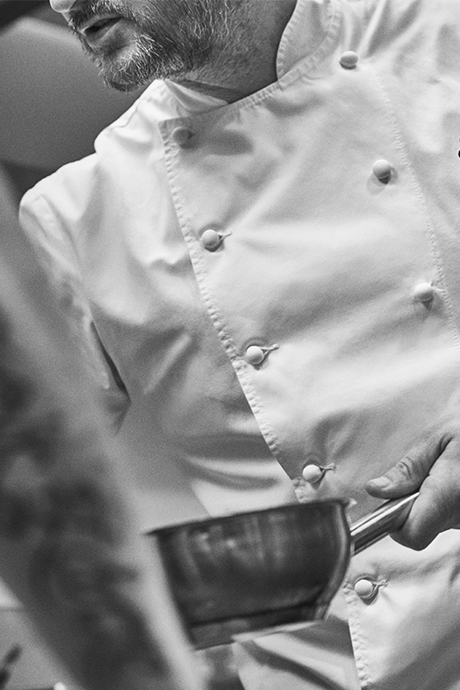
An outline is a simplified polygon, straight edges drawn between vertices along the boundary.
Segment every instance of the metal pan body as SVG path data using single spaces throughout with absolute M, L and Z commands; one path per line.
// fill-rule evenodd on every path
M 229 643 L 235 635 L 322 618 L 345 576 L 351 553 L 351 536 L 346 514 L 347 501 L 330 500 L 284 506 L 277 508 L 191 522 L 150 532 L 147 536 L 156 540 L 173 596 L 190 638 L 196 649 Z

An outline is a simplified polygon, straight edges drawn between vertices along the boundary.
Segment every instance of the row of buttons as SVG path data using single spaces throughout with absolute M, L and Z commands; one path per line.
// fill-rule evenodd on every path
M 379 589 L 384 583 L 375 582 L 368 578 L 361 578 L 354 583 L 354 591 L 360 599 L 369 603 L 373 601 L 377 594 Z M 305 481 L 312 485 L 319 484 L 329 470 L 335 470 L 335 465 L 321 466 L 309 463 L 302 469 L 302 476 Z M 394 171 L 392 164 L 387 159 L 379 159 L 373 164 L 372 171 L 375 177 L 382 183 L 387 184 L 392 178 Z M 418 285 L 414 291 L 414 298 L 421 302 L 430 302 L 434 296 L 434 287 L 429 283 L 424 282 Z M 352 69 L 356 68 L 359 61 L 359 56 L 353 51 L 347 51 L 340 57 L 340 63 L 343 68 L 348 69 Z
M 373 601 L 377 594 L 380 587 L 385 585 L 385 582 L 376 582 L 368 578 L 364 577 L 356 581 L 354 585 L 354 591 L 360 599 L 369 603 Z M 327 472 L 336 470 L 336 465 L 320 466 L 310 462 L 302 469 L 302 478 L 311 485 L 320 484 Z M 269 347 L 265 347 L 258 345 L 250 345 L 245 351 L 245 360 L 252 366 L 256 368 L 261 365 L 272 351 L 278 349 L 279 345 L 273 345 Z M 201 236 L 201 242 L 204 249 L 209 252 L 215 252 L 223 245 L 224 241 L 231 233 L 224 233 L 208 227 Z M 391 180 L 395 172 L 393 165 L 387 159 L 377 159 L 372 166 L 373 176 L 382 183 L 386 184 Z M 427 282 L 422 282 L 414 288 L 414 300 L 427 304 L 433 300 L 435 292 L 433 285 Z M 185 126 L 178 126 L 173 131 L 171 136 L 174 143 L 181 147 L 185 147 L 193 135 L 193 131 Z M 340 58 L 340 65 L 345 69 L 356 69 L 360 57 L 353 51 L 345 51 Z
M 203 248 L 210 252 L 215 252 L 222 246 L 226 237 L 230 236 L 231 233 L 224 233 L 210 228 L 205 230 L 201 236 L 201 241 Z M 268 347 L 256 345 L 250 345 L 245 352 L 245 359 L 252 366 L 257 367 L 261 365 L 266 359 L 269 353 L 279 348 L 278 344 Z M 427 305 L 433 301 L 435 294 L 435 289 L 432 283 L 423 281 L 414 288 L 413 295 L 414 300 L 423 303 Z M 380 159 L 373 164 L 373 174 L 382 182 L 388 182 L 393 173 L 393 166 L 386 160 Z M 304 469 L 303 477 L 306 481 L 312 484 L 318 483 L 324 476 L 325 470 L 316 466 L 309 466 Z

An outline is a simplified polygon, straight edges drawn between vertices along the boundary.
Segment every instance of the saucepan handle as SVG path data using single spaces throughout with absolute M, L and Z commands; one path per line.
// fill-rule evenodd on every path
M 390 500 L 384 503 L 372 513 L 361 518 L 350 526 L 350 532 L 353 543 L 353 553 L 358 553 L 387 535 L 401 527 L 408 515 L 412 505 L 419 494 L 419 491 L 404 497 Z

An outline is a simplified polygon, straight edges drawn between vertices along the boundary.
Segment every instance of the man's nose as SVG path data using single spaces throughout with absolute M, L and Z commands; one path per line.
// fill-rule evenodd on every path
M 68 13 L 74 4 L 76 4 L 76 0 L 49 0 L 52 9 L 60 13 L 64 14 Z

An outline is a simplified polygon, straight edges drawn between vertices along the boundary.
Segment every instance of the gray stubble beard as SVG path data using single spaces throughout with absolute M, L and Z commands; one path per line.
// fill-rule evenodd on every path
M 166 79 L 185 80 L 209 73 L 212 64 L 222 62 L 223 53 L 236 55 L 241 48 L 239 34 L 246 30 L 249 17 L 248 0 L 153 0 L 141 9 L 132 9 L 128 4 L 103 0 L 95 5 L 129 10 L 129 19 L 134 20 L 138 29 L 134 45 L 119 54 L 96 54 L 82 41 L 83 47 L 98 67 L 103 81 L 109 86 L 120 91 L 131 91 L 144 86 L 156 79 Z

